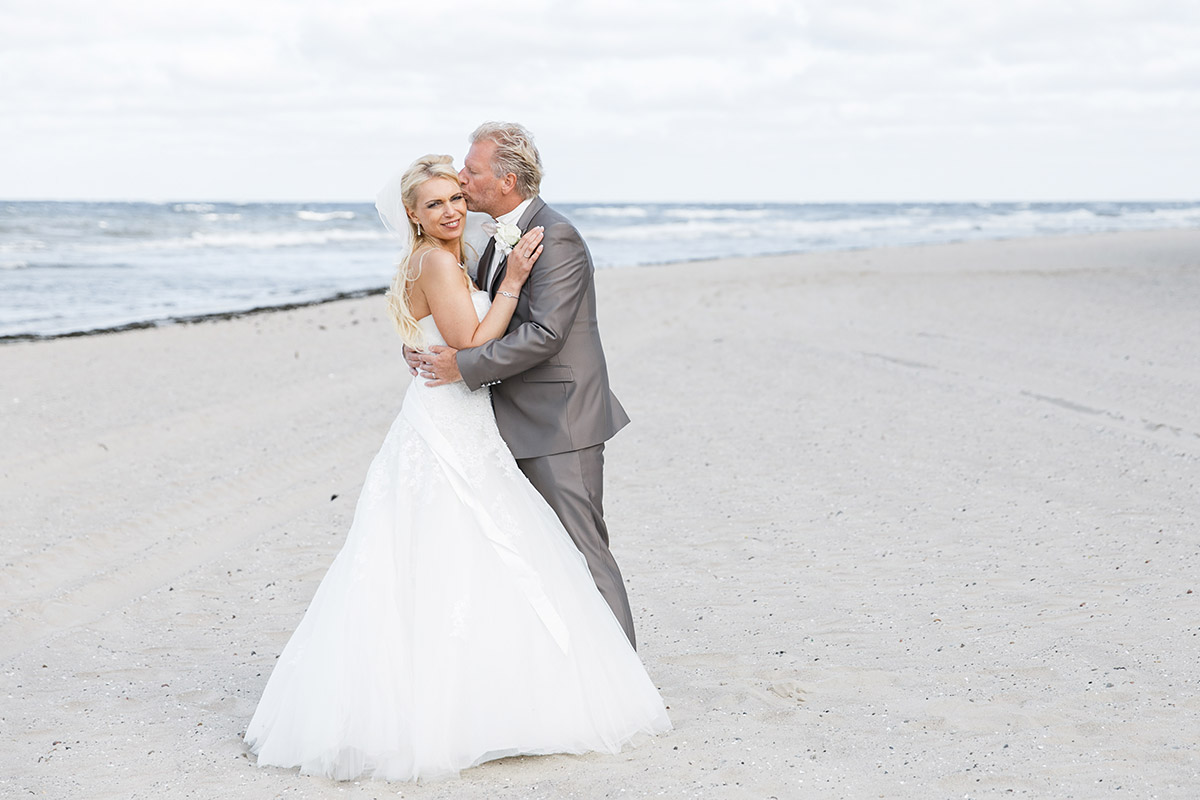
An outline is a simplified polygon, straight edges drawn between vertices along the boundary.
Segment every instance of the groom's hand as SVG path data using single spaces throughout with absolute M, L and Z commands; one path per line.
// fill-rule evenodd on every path
M 459 381 L 461 377 L 456 360 L 457 349 L 446 346 L 435 345 L 430 348 L 430 352 L 416 354 L 419 362 L 418 372 L 421 377 L 428 378 L 426 386 L 438 386 L 450 384 Z

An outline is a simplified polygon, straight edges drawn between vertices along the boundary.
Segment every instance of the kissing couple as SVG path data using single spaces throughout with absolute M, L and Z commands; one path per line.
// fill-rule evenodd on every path
M 385 186 L 376 199 L 380 217 L 406 243 L 387 302 L 413 376 L 398 415 L 368 471 L 347 537 L 273 670 L 244 738 L 259 763 L 345 780 L 365 776 L 399 781 L 444 777 L 485 761 L 516 755 L 618 751 L 635 736 L 670 730 L 665 706 L 635 651 L 633 620 L 622 577 L 609 548 L 602 507 L 604 443 L 629 421 L 611 390 L 598 330 L 592 260 L 578 229 L 539 197 L 543 164 L 530 132 L 515 123 L 485 123 L 474 131 L 460 172 L 448 155 L 425 155 Z M 468 209 L 492 216 L 496 227 L 472 275 L 464 236 Z

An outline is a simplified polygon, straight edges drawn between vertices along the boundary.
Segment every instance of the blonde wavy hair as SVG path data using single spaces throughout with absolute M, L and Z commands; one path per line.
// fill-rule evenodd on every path
M 425 336 L 410 308 L 410 290 L 420 271 L 420 264 L 412 265 L 412 255 L 422 248 L 440 246 L 405 213 L 405 219 L 409 227 L 410 246 L 399 262 L 391 286 L 386 295 L 389 314 L 404 343 L 414 349 L 422 349 L 425 345 Z M 406 170 L 400 178 L 400 196 L 405 212 L 414 211 L 419 187 L 429 180 L 442 177 L 452 181 L 457 185 L 459 180 L 450 155 L 429 154 L 417 159 Z M 456 257 L 463 264 L 463 242 L 460 234 L 458 241 Z

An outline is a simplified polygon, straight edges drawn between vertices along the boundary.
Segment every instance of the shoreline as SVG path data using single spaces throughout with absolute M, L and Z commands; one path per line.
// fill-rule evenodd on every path
M 243 310 L 224 311 L 174 317 L 162 317 L 82 330 L 51 334 L 22 333 L 0 335 L 0 347 L 13 343 L 45 341 L 103 335 L 137 330 L 229 320 L 260 314 L 287 311 L 346 300 L 383 294 L 389 289 L 387 285 L 367 289 L 339 292 L 329 296 L 309 301 L 257 306 Z M 953 247 L 975 243 L 1036 241 L 1044 239 L 1084 239 L 1092 237 L 1183 232 L 1197 229 L 1187 228 L 1164 228 L 1145 230 L 1049 233 L 1032 236 L 1019 236 L 928 242 L 906 243 L 881 246 L 869 245 L 850 246 L 756 254 L 743 258 L 758 259 L 813 256 L 831 253 L 934 247 Z M 715 258 L 698 258 L 630 265 L 601 267 L 596 269 L 597 273 L 603 272 L 661 268 L 666 267 L 738 260 L 744 257 L 727 256 Z
M 556 800 L 563 797 L 694 798 L 1076 796 L 1113 792 L 1186 800 L 1200 779 L 1193 754 L 1200 746 L 1200 640 L 1194 627 L 1200 601 L 1200 406 L 1200 230 L 1013 239 L 695 262 L 597 273 L 599 317 L 614 390 L 634 421 L 606 446 L 605 515 L 634 609 L 641 657 L 668 704 L 675 730 L 618 754 L 505 758 L 435 784 L 337 783 L 254 766 L 240 740 L 277 656 L 345 538 L 364 475 L 411 381 L 381 299 L 366 297 L 190 325 L 20 343 L 0 348 L 6 392 L 0 398 L 0 596 L 0 693 L 6 698 L 0 795 L 253 799 L 278 796 L 362 800 L 400 793 L 410 800 Z
M 8 343 L 45 341 L 103 335 L 138 330 L 238 319 L 259 314 L 288 311 L 345 300 L 384 294 L 389 288 L 385 286 L 375 288 L 344 292 L 313 301 L 275 305 L 257 306 L 246 310 L 217 312 L 177 317 L 165 317 L 142 321 L 136 321 L 112 326 L 53 334 L 16 334 L 0 335 L 0 347 Z

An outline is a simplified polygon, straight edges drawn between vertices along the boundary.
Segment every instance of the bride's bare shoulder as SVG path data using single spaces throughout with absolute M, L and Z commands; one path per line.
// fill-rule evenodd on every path
M 463 268 L 451 254 L 445 250 L 435 247 L 425 247 L 414 252 L 410 258 L 416 265 L 415 275 L 418 279 L 428 274 L 441 278 L 447 277 L 463 272 Z

